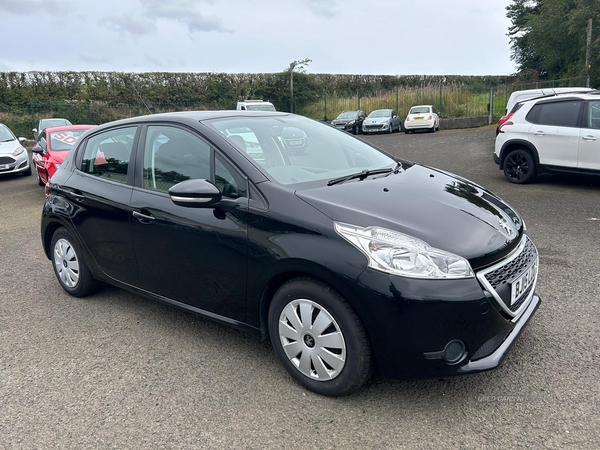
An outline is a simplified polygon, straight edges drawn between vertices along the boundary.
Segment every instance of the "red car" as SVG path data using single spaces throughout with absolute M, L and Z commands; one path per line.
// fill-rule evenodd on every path
M 94 127 L 94 125 L 71 125 L 67 126 L 49 127 L 40 132 L 35 145 L 32 150 L 33 155 L 32 159 L 37 179 L 40 186 L 44 186 L 49 180 L 55 172 L 57 168 L 63 161 L 81 134 L 87 130 Z

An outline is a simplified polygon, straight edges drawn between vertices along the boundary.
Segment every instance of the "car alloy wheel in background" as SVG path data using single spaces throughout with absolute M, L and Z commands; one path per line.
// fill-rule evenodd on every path
M 520 150 L 515 150 L 509 153 L 504 162 L 504 173 L 506 177 L 511 183 L 524 184 L 531 182 L 536 176 L 536 171 L 535 164 L 531 155 L 528 151 L 519 149 Z

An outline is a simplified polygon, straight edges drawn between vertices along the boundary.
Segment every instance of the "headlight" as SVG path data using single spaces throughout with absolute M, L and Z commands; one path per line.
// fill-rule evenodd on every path
M 18 156 L 22 154 L 25 150 L 23 147 L 21 147 L 16 149 L 12 152 L 12 156 Z
M 354 124 L 355 122 L 355 120 L 353 120 L 349 121 L 346 125 L 346 126 L 350 126 Z
M 365 228 L 353 225 L 336 222 L 334 224 L 336 232 L 364 253 L 367 257 L 371 268 L 384 272 L 405 277 L 429 279 L 447 279 L 470 278 L 474 276 L 473 272 L 468 261 L 461 257 L 445 251 L 431 247 L 423 241 L 408 235 L 384 228 L 378 227 L 369 227 Z

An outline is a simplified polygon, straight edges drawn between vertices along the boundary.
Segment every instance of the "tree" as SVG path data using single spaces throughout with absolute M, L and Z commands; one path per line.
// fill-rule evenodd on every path
M 512 48 L 511 58 L 516 62 L 520 73 L 536 71 L 540 79 L 551 79 L 586 75 L 585 60 L 587 24 L 588 19 L 593 19 L 596 29 L 600 31 L 600 2 L 596 0 L 515 0 L 507 8 L 507 17 L 512 21 L 508 33 Z M 600 37 L 596 37 L 592 42 L 592 67 L 590 73 L 593 85 L 600 83 L 600 71 L 595 65 L 594 56 L 600 56 Z M 594 36 L 599 36 L 597 31 Z

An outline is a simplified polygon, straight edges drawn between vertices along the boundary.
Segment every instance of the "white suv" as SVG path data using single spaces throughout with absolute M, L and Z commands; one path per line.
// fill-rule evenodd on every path
M 517 104 L 513 110 L 514 114 L 500 126 L 495 145 L 494 159 L 510 182 L 522 184 L 531 182 L 538 173 L 582 173 L 600 175 L 600 91 L 593 91 L 589 93 L 573 93 L 535 99 Z

